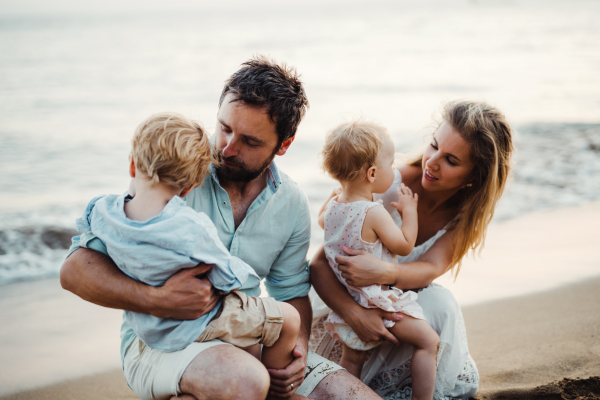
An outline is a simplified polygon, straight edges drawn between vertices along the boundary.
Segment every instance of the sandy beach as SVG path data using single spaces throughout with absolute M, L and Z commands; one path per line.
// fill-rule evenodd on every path
M 471 353 L 477 364 L 481 378 L 480 391 L 476 399 L 600 399 L 600 252 L 591 231 L 600 220 L 600 203 L 596 202 L 577 207 L 531 214 L 518 219 L 492 225 L 481 259 L 468 261 L 456 284 L 447 284 L 464 304 L 474 302 L 461 280 L 471 285 L 473 291 L 487 292 L 515 280 L 515 289 L 504 298 L 470 304 L 463 307 Z M 2 399 L 70 399 L 137 398 L 126 385 L 120 369 L 118 332 L 122 313 L 88 304 L 61 289 L 57 278 L 14 284 L 0 288 L 0 314 L 4 323 L 0 325 L 0 394 Z M 512 265 L 497 280 L 477 281 L 477 268 L 499 268 L 510 259 Z M 527 286 L 538 282 L 538 277 L 544 281 L 535 293 L 525 294 Z M 571 269 L 575 271 L 571 279 L 559 277 L 569 275 Z M 518 276 L 510 271 L 523 271 Z M 564 275 L 559 274 L 561 264 Z

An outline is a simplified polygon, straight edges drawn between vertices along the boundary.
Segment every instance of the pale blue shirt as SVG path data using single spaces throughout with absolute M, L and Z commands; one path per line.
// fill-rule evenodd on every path
M 186 206 L 184 201 L 177 196 L 173 197 L 159 214 L 145 221 L 135 221 L 128 218 L 123 211 L 127 196 L 108 195 L 96 197 L 88 205 L 82 218 L 77 220 L 77 229 L 81 232 L 90 231 L 105 244 L 109 255 L 122 272 L 134 279 L 153 286 L 162 286 L 168 278 L 183 268 L 193 268 L 201 262 L 214 265 L 206 274 L 213 286 L 225 293 L 238 289 L 250 278 L 258 282 L 259 278 L 251 267 L 237 257 L 231 255 L 222 243 L 214 225 L 206 214 L 197 212 Z M 147 314 L 125 311 L 124 319 L 145 344 L 154 349 L 170 352 L 184 349 L 202 334 L 221 306 L 221 301 L 210 312 L 194 320 L 179 320 L 168 318 L 160 318 Z
M 308 199 L 295 182 L 282 172 L 272 163 L 267 172 L 267 186 L 251 204 L 244 219 L 236 230 L 228 194 L 220 185 L 213 167 L 201 187 L 196 188 L 186 197 L 187 205 L 195 210 L 207 214 L 215 225 L 220 239 L 233 256 L 239 257 L 251 266 L 261 279 L 265 278 L 265 285 L 269 295 L 280 302 L 307 295 L 310 288 L 308 266 L 306 255 L 309 246 L 310 232 L 310 215 Z M 86 247 L 107 254 L 106 249 L 103 243 L 91 234 L 85 234 L 75 238 L 69 253 L 80 247 Z M 121 357 L 124 358 L 125 352 L 136 336 L 125 320 L 121 328 Z M 260 296 L 260 287 L 258 282 L 249 280 L 239 289 L 251 296 Z

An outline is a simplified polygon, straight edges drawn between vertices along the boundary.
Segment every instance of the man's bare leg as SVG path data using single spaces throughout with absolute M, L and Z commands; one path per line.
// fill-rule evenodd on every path
M 210 348 L 199 354 L 190 364 L 185 371 L 180 382 L 180 388 L 183 394 L 171 399 L 199 400 L 212 399 L 217 400 L 250 399 L 266 399 L 270 383 L 270 377 L 265 367 L 257 359 L 247 352 L 230 345 L 219 345 Z
M 381 398 L 359 379 L 355 377 L 345 370 L 338 370 L 324 377 L 308 397 L 312 399 L 323 400 L 344 400 L 342 399 L 355 400 L 363 399 L 366 400 L 381 400 Z

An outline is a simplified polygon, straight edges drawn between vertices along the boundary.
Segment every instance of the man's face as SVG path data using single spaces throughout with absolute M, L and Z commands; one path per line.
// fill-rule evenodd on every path
M 218 112 L 214 143 L 216 153 L 221 164 L 217 171 L 220 179 L 241 182 L 247 182 L 255 179 L 262 174 L 271 163 L 275 155 L 281 152 L 278 143 L 278 136 L 275 129 L 275 125 L 270 119 L 264 108 L 256 108 L 250 107 L 241 102 L 230 102 L 236 98 L 232 94 L 228 94 L 224 99 Z

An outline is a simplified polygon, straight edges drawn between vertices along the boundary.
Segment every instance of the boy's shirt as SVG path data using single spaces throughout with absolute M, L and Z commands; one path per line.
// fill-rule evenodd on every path
M 236 231 L 228 194 L 220 185 L 213 167 L 202 186 L 194 189 L 186 198 L 187 205 L 197 211 L 206 213 L 214 224 L 222 242 L 231 254 L 243 260 L 251 266 L 261 279 L 266 278 L 265 285 L 270 296 L 279 301 L 285 301 L 293 298 L 306 296 L 310 288 L 308 266 L 306 258 L 310 237 L 310 211 L 307 197 L 288 176 L 279 172 L 274 162 L 268 169 L 268 185 L 254 201 L 249 208 L 245 218 Z M 81 246 L 107 254 L 105 245 L 92 234 L 84 234 L 74 238 L 69 254 Z M 135 338 L 135 333 L 125 321 L 121 329 L 121 355 L 123 360 L 126 350 Z M 258 282 L 248 280 L 240 290 L 251 296 L 259 296 L 261 291 Z
M 168 278 L 183 268 L 192 268 L 201 262 L 215 265 L 207 273 L 208 278 L 216 289 L 226 292 L 239 289 L 249 278 L 259 282 L 259 278 L 251 267 L 238 258 L 231 255 L 223 245 L 211 220 L 203 213 L 198 213 L 186 206 L 184 201 L 177 196 L 173 197 L 159 214 L 145 221 L 135 221 L 126 217 L 123 207 L 130 196 L 107 195 L 94 198 L 88 205 L 82 218 L 77 220 L 77 229 L 81 232 L 90 231 L 106 245 L 110 257 L 125 274 L 136 280 L 152 286 L 162 286 Z M 147 314 L 125 311 L 124 318 L 144 343 L 154 349 L 168 352 L 182 350 L 197 339 L 204 331 L 221 306 L 221 301 L 210 312 L 195 320 L 178 320 L 166 318 L 160 318 Z

